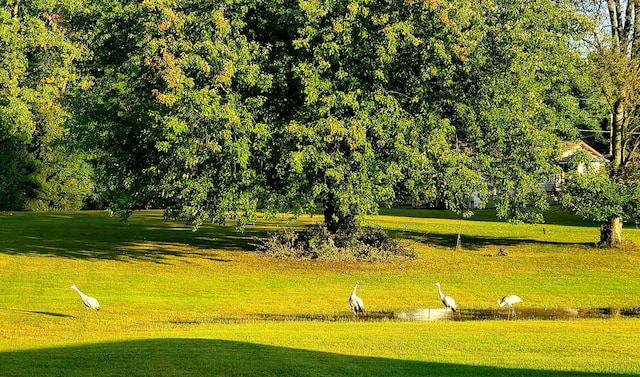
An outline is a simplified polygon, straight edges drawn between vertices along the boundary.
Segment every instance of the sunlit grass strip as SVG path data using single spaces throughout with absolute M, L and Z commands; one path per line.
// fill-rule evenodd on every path
M 0 353 L 0 370 L 5 375 L 104 375 L 105 369 L 114 374 L 149 375 L 216 375 L 211 368 L 214 364 L 224 366 L 224 375 L 281 375 L 294 369 L 296 376 L 356 376 L 365 374 L 373 376 L 394 375 L 401 370 L 403 375 L 430 375 L 439 370 L 446 376 L 462 371 L 470 375 L 496 376 L 513 375 L 545 376 L 564 371 L 579 376 L 588 373 L 618 373 L 632 375 L 640 373 L 640 347 L 634 321 L 579 320 L 575 321 L 530 321 L 508 322 L 504 321 L 423 323 L 409 322 L 311 322 L 259 322 L 239 324 L 156 327 L 143 327 L 131 332 L 102 330 L 99 326 L 75 324 L 76 337 L 62 342 L 32 344 L 19 351 Z M 155 368 L 159 365 L 165 366 L 161 372 Z M 347 364 L 360 366 L 351 370 Z M 28 360 L 30 368 L 24 369 Z

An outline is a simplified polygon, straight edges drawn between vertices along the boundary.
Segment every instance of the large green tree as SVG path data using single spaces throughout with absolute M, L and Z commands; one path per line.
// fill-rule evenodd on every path
M 73 10 L 74 2 L 12 0 L 0 2 L 0 209 L 10 210 L 29 209 L 79 209 L 83 200 L 91 191 L 90 172 L 80 155 L 72 151 L 65 143 L 67 135 L 65 123 L 69 116 L 64 106 L 64 96 L 75 77 L 72 65 L 83 51 L 71 43 L 66 33 L 65 15 Z
M 144 1 L 94 1 L 74 17 L 75 28 L 94 53 L 82 68 L 86 78 L 77 99 L 76 131 L 95 154 L 95 163 L 113 206 L 125 212 L 149 206 L 164 207 L 170 214 L 195 223 L 212 220 L 222 222 L 229 216 L 248 221 L 257 209 L 308 211 L 320 204 L 329 230 L 354 227 L 368 214 L 403 197 L 444 203 L 448 208 L 461 213 L 469 210 L 467 200 L 472 191 L 497 192 L 501 217 L 522 220 L 539 220 L 530 203 L 546 205 L 538 186 L 553 169 L 558 144 L 582 118 L 574 91 L 578 56 L 569 47 L 579 35 L 581 20 L 568 2 L 546 0 L 526 1 L 389 1 L 375 0 L 293 1 L 277 0 L 259 1 L 150 0 Z

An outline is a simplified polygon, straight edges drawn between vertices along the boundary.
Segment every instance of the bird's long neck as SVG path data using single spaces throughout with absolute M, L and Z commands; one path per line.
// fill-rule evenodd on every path
M 79 294 L 81 298 L 86 298 L 87 296 L 80 291 L 77 287 L 73 287 L 74 290 Z
M 440 298 L 443 299 L 444 299 L 445 296 L 441 290 L 440 286 L 438 284 L 437 286 Z
M 356 292 L 358 285 L 357 283 L 354 287 L 353 291 L 352 292 L 351 296 L 355 296 L 356 294 Z
M 507 304 L 506 303 L 504 300 L 498 300 L 498 303 L 500 307 L 502 307 Z

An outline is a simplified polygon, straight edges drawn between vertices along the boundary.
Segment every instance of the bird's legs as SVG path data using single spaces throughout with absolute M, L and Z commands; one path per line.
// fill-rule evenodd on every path
M 85 307 L 85 322 L 89 321 L 88 320 L 88 318 L 89 314 L 88 316 L 89 308 L 87 307 Z M 96 315 L 98 319 L 98 321 L 100 321 L 100 317 L 99 316 L 98 311 L 95 311 Z

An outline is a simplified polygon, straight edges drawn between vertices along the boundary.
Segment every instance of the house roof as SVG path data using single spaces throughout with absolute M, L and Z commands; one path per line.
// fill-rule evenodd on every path
M 575 153 L 580 148 L 585 150 L 591 155 L 594 160 L 606 161 L 605 157 L 599 152 L 595 149 L 583 141 L 576 142 L 570 141 L 565 141 L 561 143 L 561 156 L 560 163 L 567 163 Z

